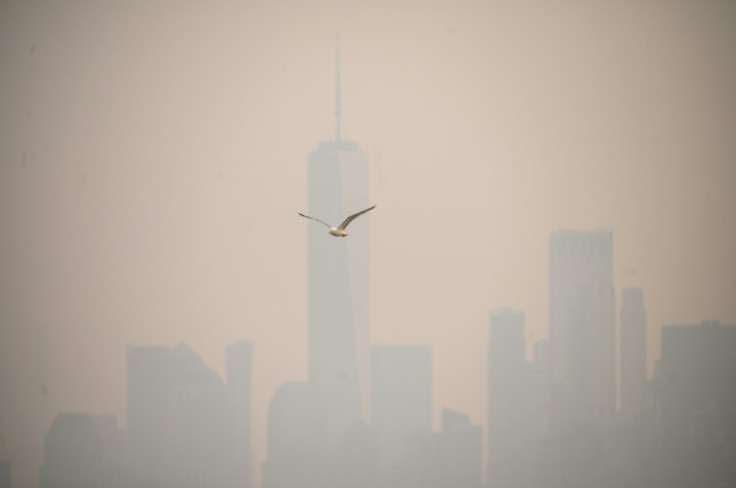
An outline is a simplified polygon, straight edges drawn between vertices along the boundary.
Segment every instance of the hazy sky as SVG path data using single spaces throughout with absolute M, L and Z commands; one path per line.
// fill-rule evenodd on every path
M 533 341 L 547 335 L 548 234 L 551 230 L 606 228 L 614 232 L 614 273 L 619 301 L 622 286 L 643 286 L 652 340 L 661 325 L 713 319 L 736 324 L 736 55 L 736 2 L 723 0 L 581 1 L 153 1 L 109 2 L 0 0 L 0 457 L 13 460 L 14 477 L 35 482 L 44 433 L 59 410 L 112 413 L 125 423 L 125 346 L 186 342 L 220 373 L 224 373 L 224 347 L 240 339 L 255 341 L 255 441 L 259 460 L 263 453 L 265 413 L 274 388 L 285 379 L 306 379 L 307 280 L 306 221 L 296 215 L 306 210 L 306 154 L 333 134 L 334 38 L 339 30 L 342 42 L 344 137 L 359 141 L 373 163 L 372 262 L 372 342 L 432 344 L 434 356 L 435 410 L 449 406 L 483 422 L 483 375 L 489 311 L 502 305 L 522 309 Z

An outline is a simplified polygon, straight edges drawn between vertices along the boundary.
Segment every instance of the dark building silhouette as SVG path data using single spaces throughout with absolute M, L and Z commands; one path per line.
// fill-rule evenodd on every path
M 400 477 L 401 469 L 408 436 L 415 434 L 429 434 L 432 429 L 432 369 L 431 348 L 427 346 L 380 345 L 372 347 L 371 369 L 371 424 L 376 436 L 378 448 L 379 486 L 395 485 Z
M 635 417 L 642 412 L 644 405 L 645 388 L 647 377 L 647 325 L 643 290 L 639 288 L 625 288 L 622 293 L 622 302 L 620 314 L 620 344 L 619 348 L 620 408 L 622 414 L 629 418 Z
M 492 488 L 511 488 L 521 486 L 526 482 L 529 455 L 530 413 L 528 408 L 527 383 L 528 378 L 525 354 L 526 350 L 524 329 L 525 321 L 522 313 L 508 309 L 502 309 L 492 313 L 490 319 L 488 348 L 487 421 L 487 487 Z
M 237 486 L 244 488 L 251 488 L 253 484 L 251 411 L 252 399 L 253 347 L 251 343 L 239 342 L 227 347 L 226 352 L 227 374 L 227 387 L 232 397 L 235 410 L 234 415 L 235 426 L 236 459 L 237 473 L 234 480 Z
M 736 382 L 733 375 L 736 370 L 736 326 L 723 326 L 716 322 L 704 322 L 693 326 L 666 326 L 662 328 L 660 390 L 660 425 L 661 487 L 707 487 L 736 486 Z
M 316 387 L 310 382 L 286 382 L 278 388 L 269 406 L 267 425 L 267 459 L 263 466 L 262 488 L 323 488 L 332 477 L 328 470 L 337 471 L 327 450 L 327 423 L 323 399 Z
M 80 413 L 58 414 L 45 436 L 43 464 L 40 471 L 40 488 L 47 488 L 123 488 L 129 486 L 124 432 L 117 428 L 115 418 L 111 416 Z

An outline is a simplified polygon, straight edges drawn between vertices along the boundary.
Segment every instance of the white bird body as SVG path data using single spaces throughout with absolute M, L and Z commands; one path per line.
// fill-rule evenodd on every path
M 335 227 L 331 227 L 329 231 L 328 232 L 329 234 L 338 237 L 344 237 L 348 235 L 345 231 Z
M 315 220 L 321 223 L 329 228 L 328 234 L 337 237 L 345 237 L 349 235 L 345 230 L 348 225 L 356 218 L 361 215 L 371 210 L 377 206 L 375 205 L 371 206 L 371 207 L 351 215 L 346 218 L 340 225 L 336 227 L 332 226 L 328 223 L 320 219 L 299 213 L 300 216 L 310 219 Z

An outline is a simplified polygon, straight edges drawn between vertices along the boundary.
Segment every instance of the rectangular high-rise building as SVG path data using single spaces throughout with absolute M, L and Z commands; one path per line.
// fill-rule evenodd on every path
M 308 227 L 308 367 L 309 379 L 323 398 L 326 410 L 326 429 L 329 449 L 337 449 L 350 426 L 363 419 L 368 397 L 370 304 L 369 300 L 370 240 L 369 226 L 370 220 L 367 216 L 354 221 L 349 229 L 350 236 L 345 238 L 328 235 L 324 226 L 312 221 Z M 370 207 L 370 169 L 368 159 L 357 143 L 343 140 L 341 132 L 340 52 L 338 39 L 336 54 L 335 107 L 335 137 L 333 141 L 323 142 L 308 157 L 308 213 L 337 227 L 347 216 Z
M 169 418 L 174 391 L 174 384 L 170 359 L 170 348 L 163 346 L 129 347 L 127 351 L 127 427 L 130 451 L 130 462 L 134 477 L 143 481 L 155 479 L 164 479 L 167 475 L 166 468 L 171 455 Z
M 510 488 L 522 486 L 526 479 L 526 460 L 529 456 L 527 439 L 529 431 L 529 414 L 527 410 L 527 366 L 525 356 L 524 314 L 508 309 L 500 309 L 491 314 L 490 320 L 488 350 L 487 417 L 487 487 L 492 488 Z
M 128 380 L 127 385 L 127 412 L 132 486 L 144 486 L 152 488 L 174 486 L 185 488 L 191 486 L 207 486 L 215 488 L 233 488 L 240 485 L 237 475 L 242 464 L 236 445 L 235 401 L 215 371 L 205 365 L 199 356 L 183 343 L 174 348 L 162 347 L 129 347 L 127 353 Z
M 641 413 L 644 403 L 644 397 L 647 374 L 647 345 L 646 312 L 644 304 L 644 294 L 642 288 L 627 288 L 622 291 L 622 303 L 620 312 L 619 347 L 620 409 L 623 415 L 630 419 Z
M 340 448 L 349 429 L 364 419 L 368 396 L 369 352 L 368 344 L 370 315 L 369 287 L 370 253 L 370 215 L 354 220 L 346 230 L 350 236 L 338 237 L 328 234 L 328 229 L 314 221 L 308 221 L 308 376 L 323 404 L 328 465 L 334 467 L 340 466 Z M 341 133 L 339 46 L 336 55 L 336 119 L 334 140 L 320 143 L 317 149 L 309 153 L 307 166 L 308 194 L 308 215 L 337 227 L 350 215 L 370 207 L 370 169 L 368 159 L 357 143 L 343 140 Z M 337 486 L 340 482 L 339 469 L 327 469 L 326 487 Z
M 237 453 L 235 457 L 239 461 L 237 467 L 237 485 L 241 488 L 251 488 L 253 479 L 251 441 L 252 437 L 251 432 L 252 384 L 253 344 L 242 341 L 227 347 L 226 352 L 227 374 L 227 388 L 230 393 L 234 407 L 235 439 Z
M 309 364 L 309 378 L 325 397 L 329 418 L 328 435 L 333 443 L 338 443 L 349 425 L 362 418 L 361 398 L 362 388 L 367 387 L 369 309 L 370 221 L 369 214 L 354 221 L 348 229 L 350 235 L 344 239 L 328 235 L 325 227 L 314 222 L 308 222 L 308 248 Z M 367 157 L 354 143 L 340 142 L 324 143 L 309 155 L 308 170 L 309 214 L 338 225 L 346 216 L 369 207 L 369 169 Z
M 382 345 L 372 347 L 371 368 L 371 425 L 377 438 L 378 454 L 379 476 L 384 476 L 388 472 L 398 472 L 401 466 L 408 436 L 415 434 L 430 434 L 432 426 L 432 369 L 431 348 L 426 346 Z
M 736 450 L 736 383 L 733 376 L 736 369 L 736 326 L 725 326 L 715 322 L 705 322 L 692 326 L 664 326 L 661 331 L 661 373 L 658 378 L 660 394 L 660 416 L 659 431 L 661 467 L 661 486 L 681 488 L 692 486 L 707 487 L 736 486 L 735 454 Z
M 556 412 L 553 418 L 562 418 L 594 421 L 597 425 L 611 419 L 616 409 L 616 354 L 615 293 L 613 283 L 613 234 L 608 231 L 560 231 L 550 234 L 549 259 L 549 330 L 551 343 L 555 386 L 564 398 L 565 412 Z

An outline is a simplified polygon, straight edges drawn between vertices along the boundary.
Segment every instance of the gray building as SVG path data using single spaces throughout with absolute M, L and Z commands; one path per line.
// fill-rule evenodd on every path
M 170 454 L 169 429 L 168 417 L 173 396 L 174 385 L 170 365 L 170 349 L 165 346 L 149 346 L 145 347 L 128 347 L 127 352 L 127 392 L 126 396 L 127 406 L 127 428 L 129 437 L 131 474 L 136 479 L 144 480 L 163 479 L 165 475 L 166 464 Z
M 457 487 L 472 488 L 480 488 L 482 484 L 482 430 L 480 425 L 471 423 L 469 416 L 449 409 L 443 409 L 441 413 L 440 450 L 441 482 L 442 488 L 453 488 Z
M 563 428 L 571 422 L 592 422 L 597 425 L 603 425 L 611 420 L 616 410 L 616 350 L 615 295 L 613 284 L 613 234 L 608 231 L 560 231 L 551 233 L 549 244 L 549 324 L 555 384 L 566 408 L 553 413 L 553 417 L 558 423 L 557 427 Z
M 309 379 L 323 396 L 327 415 L 327 435 L 330 449 L 336 457 L 347 428 L 364 418 L 363 407 L 366 401 L 368 378 L 368 335 L 369 324 L 370 214 L 353 222 L 349 229 L 351 235 L 345 239 L 329 236 L 325 227 L 313 221 L 306 222 L 308 230 L 308 353 Z M 370 206 L 370 170 L 367 156 L 356 143 L 343 140 L 340 131 L 339 50 L 336 86 L 336 127 L 334 140 L 321 143 L 318 148 L 309 154 L 307 167 L 308 185 L 308 214 L 338 225 L 347 216 Z
M 362 422 L 355 424 L 348 429 L 341 450 L 340 469 L 341 475 L 340 488 L 373 488 L 377 486 L 377 461 L 378 451 L 376 437 L 371 427 Z
M 227 388 L 231 395 L 235 409 L 234 414 L 237 458 L 237 486 L 244 488 L 250 488 L 253 484 L 252 433 L 251 420 L 252 397 L 253 347 L 251 343 L 241 341 L 226 348 Z
M 223 488 L 240 486 L 241 451 L 238 447 L 238 434 L 236 418 L 236 399 L 226 387 L 217 373 L 205 365 L 199 356 L 183 343 L 172 349 L 165 347 L 128 347 L 128 427 L 130 443 L 131 475 L 133 486 L 148 487 L 168 486 L 187 487 L 204 486 Z
M 736 326 L 723 326 L 716 322 L 705 322 L 692 326 L 666 326 L 662 328 L 660 390 L 660 428 L 661 486 L 677 488 L 694 486 L 711 488 L 736 485 L 736 382 L 733 375 L 736 370 Z
M 527 370 L 525 338 L 525 321 L 523 313 L 507 309 L 500 309 L 492 313 L 490 319 L 488 348 L 487 421 L 487 487 L 492 488 L 509 488 L 522 486 L 526 479 L 529 455 L 530 415 L 527 398 Z
M 620 312 L 619 353 L 620 409 L 623 416 L 630 419 L 635 417 L 642 412 L 644 405 L 644 399 L 647 376 L 647 323 L 643 289 L 638 288 L 627 288 L 622 291 L 622 303 Z
M 115 417 L 107 415 L 94 415 L 83 413 L 62 413 L 55 418 L 44 439 L 44 448 L 43 465 L 40 471 L 40 488 L 77 488 L 81 487 L 114 488 L 125 488 L 129 486 L 124 432 L 117 428 Z
M 479 425 L 471 424 L 467 415 L 444 408 L 441 414 L 441 432 L 429 433 L 414 432 L 408 436 L 405 449 L 405 456 L 400 485 L 405 488 L 480 488 L 482 484 L 482 430 Z
M 371 367 L 371 425 L 377 438 L 379 477 L 387 483 L 386 478 L 395 478 L 401 470 L 407 440 L 410 435 L 432 433 L 432 365 L 431 350 L 429 346 L 380 345 L 372 347 Z
M 323 400 L 315 386 L 309 382 L 286 382 L 278 388 L 269 406 L 267 424 L 267 457 L 262 470 L 262 488 L 321 488 L 328 485 L 331 473 L 336 471 L 327 452 L 327 425 Z

